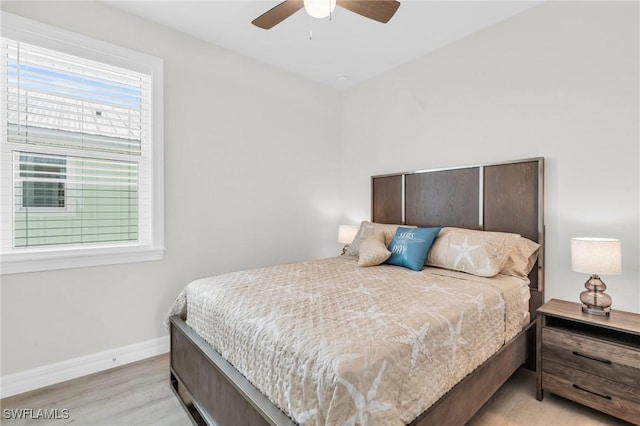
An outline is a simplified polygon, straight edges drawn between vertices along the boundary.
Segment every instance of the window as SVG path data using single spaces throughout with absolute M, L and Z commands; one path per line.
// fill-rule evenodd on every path
M 1 80 L 0 85 L 1 127 L 0 172 L 3 183 L 0 187 L 0 201 L 2 273 L 9 273 L 160 259 L 163 253 L 162 180 L 162 63 L 159 59 L 63 31 L 3 12 Z
M 30 208 L 37 208 L 64 209 L 66 206 L 65 187 L 66 171 L 66 157 L 37 156 L 25 154 L 19 154 L 18 164 L 19 166 L 19 179 L 16 186 L 17 194 L 17 212 L 20 213 Z

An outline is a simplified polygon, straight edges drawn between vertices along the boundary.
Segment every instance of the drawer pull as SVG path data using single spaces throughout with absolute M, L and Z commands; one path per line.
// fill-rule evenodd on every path
M 594 395 L 608 400 L 611 400 L 612 398 L 611 396 L 598 393 L 584 388 L 576 384 L 573 384 L 573 387 L 577 389 Z
M 573 354 L 577 356 L 583 357 L 589 359 L 599 362 L 607 364 L 611 364 L 611 361 L 606 359 L 599 358 L 583 354 L 576 351 L 573 351 Z

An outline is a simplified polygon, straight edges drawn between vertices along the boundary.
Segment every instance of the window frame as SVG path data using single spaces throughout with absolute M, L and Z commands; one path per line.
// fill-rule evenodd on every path
M 15 211 L 13 200 L 12 169 L 13 150 L 28 150 L 28 146 L 17 148 L 7 141 L 7 115 L 5 82 L 0 80 L 0 120 L 4 121 L 0 126 L 0 176 L 3 183 L 0 187 L 0 228 L 3 235 L 0 239 L 0 274 L 4 275 L 40 271 L 159 260 L 164 257 L 164 223 L 163 122 L 163 59 L 78 34 L 5 12 L 1 10 L 0 17 L 2 23 L 1 36 L 87 59 L 151 75 L 151 101 L 150 108 L 151 118 L 149 144 L 149 179 L 150 187 L 148 192 L 150 217 L 145 225 L 149 236 L 145 242 L 131 243 L 101 243 L 21 248 L 6 245 L 7 238 L 6 231 L 10 230 L 9 240 L 13 242 L 13 227 Z M 64 148 L 51 153 L 63 156 Z M 48 147 L 41 152 L 49 151 Z

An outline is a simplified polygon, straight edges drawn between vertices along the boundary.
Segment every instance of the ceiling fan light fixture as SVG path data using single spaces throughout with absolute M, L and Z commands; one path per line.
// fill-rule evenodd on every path
M 325 18 L 329 16 L 334 10 L 336 6 L 336 0 L 304 0 L 304 7 L 307 13 L 311 16 L 315 18 Z

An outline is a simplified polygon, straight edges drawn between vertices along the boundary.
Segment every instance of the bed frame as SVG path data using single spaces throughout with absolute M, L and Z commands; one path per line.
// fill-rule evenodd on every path
M 443 424 L 452 425 L 464 425 L 523 363 L 535 370 L 536 309 L 544 302 L 544 222 L 543 218 L 544 158 L 534 158 L 507 162 L 375 176 L 371 178 L 372 222 L 397 223 L 424 227 L 439 226 L 451 226 L 490 231 L 514 232 L 541 244 L 538 260 L 530 275 L 530 309 L 531 321 L 525 329 L 453 388 L 426 411 L 412 422 L 410 426 Z M 171 352 L 170 383 L 173 390 L 195 424 L 202 425 L 236 426 L 243 425 L 296 425 L 293 421 L 270 401 L 225 360 L 181 319 L 177 316 L 171 318 Z

